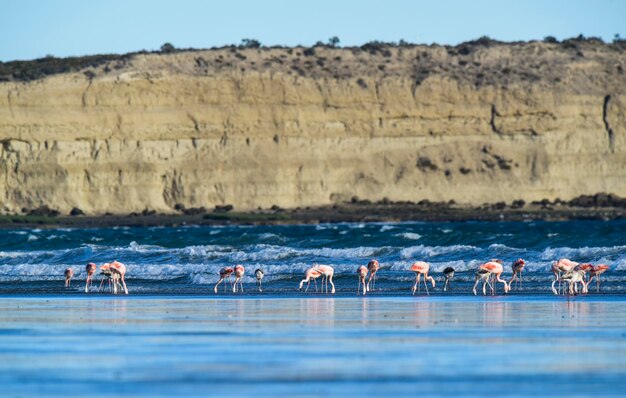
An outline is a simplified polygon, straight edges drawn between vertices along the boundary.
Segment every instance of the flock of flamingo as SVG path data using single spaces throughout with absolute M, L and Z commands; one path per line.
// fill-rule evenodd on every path
M 591 281 L 596 278 L 597 292 L 600 288 L 600 276 L 609 269 L 608 265 L 600 264 L 595 266 L 588 263 L 578 263 L 565 258 L 554 262 L 551 267 L 554 278 L 551 285 L 552 292 L 557 295 L 561 293 L 572 295 L 581 293 L 586 294 Z M 483 295 L 487 295 L 487 285 L 492 295 L 496 294 L 496 283 L 502 283 L 505 295 L 510 291 L 514 281 L 521 289 L 522 279 L 522 273 L 526 263 L 524 259 L 517 259 L 511 265 L 513 276 L 507 281 L 501 278 L 504 270 L 503 260 L 493 259 L 477 267 L 475 274 L 475 281 L 472 291 L 476 296 L 478 286 L 481 281 Z M 100 265 L 100 273 L 103 277 L 101 281 L 99 290 L 108 287 L 113 294 L 117 294 L 118 290 L 128 294 L 128 290 L 125 282 L 126 266 L 117 261 Z M 335 286 L 333 282 L 334 270 L 332 266 L 316 264 L 305 271 L 305 278 L 299 282 L 299 291 L 306 282 L 305 293 L 313 280 L 317 292 L 317 278 L 322 278 L 321 293 L 328 293 L 328 284 L 331 288 L 330 293 L 335 294 Z M 380 266 L 378 260 L 372 260 L 366 265 L 362 265 L 357 268 L 358 281 L 357 295 L 365 295 L 369 291 L 374 290 Z M 234 293 L 243 292 L 243 283 L 242 279 L 245 273 L 244 265 L 237 265 L 233 268 L 228 266 L 219 270 L 219 279 L 214 288 L 214 293 L 218 293 L 218 286 L 224 281 L 224 291 L 226 291 L 227 282 L 234 273 L 235 279 L 231 286 Z M 413 295 L 420 290 L 420 278 L 424 277 L 423 283 L 427 294 L 429 295 L 428 282 L 435 288 L 435 279 L 429 275 L 430 266 L 427 262 L 417 261 L 410 266 L 409 271 L 415 272 L 415 282 L 411 289 Z M 85 289 L 86 294 L 90 291 L 93 278 L 97 270 L 97 265 L 93 263 L 88 263 L 85 268 L 87 275 Z M 450 280 L 454 277 L 455 271 L 452 267 L 448 267 L 443 270 L 445 280 L 443 291 L 448 291 Z M 262 281 L 266 272 L 259 268 L 254 271 L 257 291 L 262 292 Z M 65 273 L 65 287 L 69 288 L 74 272 L 72 268 L 66 268 Z

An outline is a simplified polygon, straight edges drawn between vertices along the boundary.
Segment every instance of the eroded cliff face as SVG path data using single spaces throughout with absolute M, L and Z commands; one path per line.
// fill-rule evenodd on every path
M 0 82 L 0 208 L 9 213 L 46 205 L 66 213 L 75 206 L 90 214 L 125 213 L 147 209 L 173 213 L 176 204 L 192 207 L 232 204 L 239 210 L 276 205 L 287 208 L 330 204 L 349 200 L 354 196 L 368 200 L 418 201 L 424 199 L 475 205 L 512 200 L 570 199 L 579 195 L 608 192 L 626 197 L 626 52 L 603 45 L 585 45 L 573 50 L 555 44 L 533 43 L 473 48 L 466 52 L 437 46 L 376 49 L 317 49 L 315 54 L 304 55 L 304 49 L 229 49 L 134 56 L 129 62 L 90 68 L 88 72 L 61 74 L 26 83 Z

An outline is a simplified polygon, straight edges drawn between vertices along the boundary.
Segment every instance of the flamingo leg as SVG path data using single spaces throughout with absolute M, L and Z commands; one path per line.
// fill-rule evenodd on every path
M 513 275 L 509 281 L 509 283 L 511 286 L 513 282 L 516 281 L 517 277 L 517 272 L 515 271 L 513 271 Z
M 122 276 L 120 279 L 122 285 L 124 289 L 125 294 L 129 295 L 128 294 L 128 291 L 125 281 L 124 277 Z
M 217 294 L 218 287 L 223 280 L 223 278 L 220 278 L 214 287 L 214 293 Z
M 426 274 L 424 277 L 424 283 L 427 294 L 428 296 L 429 294 L 427 282 L 428 277 Z
M 480 281 L 480 280 L 477 276 L 472 291 L 475 296 L 477 293 L 476 288 L 478 285 Z
M 558 295 L 558 293 L 555 287 L 555 285 L 558 279 L 558 275 L 555 271 L 554 274 L 554 279 L 551 285 L 551 288 L 554 294 L 557 295 Z
M 416 274 L 416 277 L 415 282 L 412 288 L 412 293 L 414 296 L 417 289 L 419 281 L 418 276 L 420 274 Z
M 493 287 L 490 282 L 491 274 L 488 275 L 484 277 L 483 290 L 483 295 L 486 295 L 486 286 L 488 285 L 491 291 L 493 291 Z

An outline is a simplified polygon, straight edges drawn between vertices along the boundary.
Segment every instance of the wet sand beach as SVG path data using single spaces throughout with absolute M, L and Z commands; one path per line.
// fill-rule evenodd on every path
M 0 381 L 3 397 L 68 396 L 373 396 L 531 396 L 621 396 L 626 386 L 626 297 L 608 295 L 600 297 L 580 297 L 570 301 L 562 297 L 410 297 L 324 298 L 320 297 L 242 298 L 221 298 L 165 296 L 119 297 L 17 296 L 0 298 Z

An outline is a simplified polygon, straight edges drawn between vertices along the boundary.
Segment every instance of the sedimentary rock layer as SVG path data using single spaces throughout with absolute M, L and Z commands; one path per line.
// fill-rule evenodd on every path
M 28 82 L 8 81 L 0 82 L 0 208 L 7 213 L 46 205 L 65 213 L 76 206 L 88 214 L 125 213 L 147 209 L 173 213 L 175 204 L 191 207 L 231 204 L 240 210 L 276 205 L 287 208 L 332 204 L 352 198 L 416 202 L 423 199 L 473 205 L 513 200 L 570 199 L 579 195 L 608 192 L 626 197 L 626 51 L 614 46 L 585 42 L 572 45 L 533 43 L 456 46 L 376 46 L 348 49 L 317 48 L 225 49 L 164 54 L 141 54 L 71 73 L 59 74 Z

